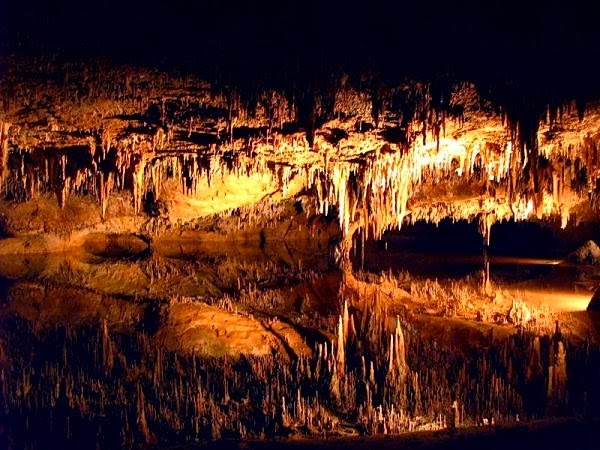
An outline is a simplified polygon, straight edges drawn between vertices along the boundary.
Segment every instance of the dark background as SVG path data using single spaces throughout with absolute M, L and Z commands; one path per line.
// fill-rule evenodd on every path
M 357 1 L 274 1 L 164 0 L 160 1 L 72 0 L 0 0 L 0 39 L 2 52 L 42 53 L 79 58 L 105 56 L 118 61 L 190 67 L 208 74 L 236 78 L 254 77 L 266 82 L 275 81 L 291 71 L 297 78 L 327 75 L 343 69 L 348 72 L 375 72 L 383 77 L 412 76 L 432 79 L 441 74 L 465 78 L 551 84 L 583 83 L 596 86 L 599 66 L 600 21 L 592 2 L 579 0 L 494 0 L 442 1 L 415 0 L 411 2 L 382 0 Z

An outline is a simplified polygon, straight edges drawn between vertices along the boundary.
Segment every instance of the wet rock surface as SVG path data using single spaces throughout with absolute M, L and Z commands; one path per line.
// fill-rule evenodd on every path
M 590 240 L 585 243 L 580 247 L 569 255 L 568 258 L 569 261 L 580 264 L 600 264 L 600 248 L 595 242 Z

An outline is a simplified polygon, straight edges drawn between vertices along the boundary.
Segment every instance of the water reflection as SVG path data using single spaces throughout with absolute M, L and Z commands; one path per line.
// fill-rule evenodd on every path
M 171 444 L 231 437 L 243 439 L 296 434 L 318 436 L 394 433 L 512 422 L 557 415 L 598 416 L 600 401 L 600 350 L 592 321 L 515 303 L 506 280 L 536 287 L 531 292 L 557 292 L 542 287 L 583 281 L 592 283 L 595 275 L 570 266 L 519 260 L 490 260 L 492 289 L 481 282 L 481 264 L 467 260 L 454 260 L 454 266 L 474 264 L 467 277 L 444 279 L 430 267 L 425 271 L 417 263 L 401 266 L 402 257 L 388 258 L 396 267 L 370 265 L 367 272 L 341 272 L 331 264 L 325 250 L 285 245 L 258 247 L 184 240 L 159 244 L 141 257 L 102 257 L 87 251 L 0 259 L 2 309 L 0 315 L 2 403 L 0 422 L 6 424 L 2 436 L 8 448 L 29 448 L 62 445 L 119 447 L 146 443 Z M 563 302 L 579 302 L 578 294 L 571 291 Z

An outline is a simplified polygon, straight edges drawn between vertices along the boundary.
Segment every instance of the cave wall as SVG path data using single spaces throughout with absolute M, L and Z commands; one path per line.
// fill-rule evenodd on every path
M 249 93 L 233 85 L 213 84 L 189 73 L 179 73 L 142 67 L 120 66 L 101 60 L 83 63 L 58 61 L 52 58 L 1 57 L 6 75 L 0 85 L 0 183 L 3 196 L 0 221 L 5 234 L 16 235 L 35 231 L 67 233 L 76 229 L 119 229 L 157 234 L 213 214 L 223 214 L 264 201 L 277 202 L 306 192 L 313 200 L 311 214 L 336 215 L 343 236 L 351 236 L 358 230 L 378 239 L 386 229 L 399 229 L 404 221 L 479 220 L 484 236 L 496 220 L 560 220 L 563 227 L 575 216 L 594 215 L 597 200 L 598 140 L 600 136 L 600 105 L 590 101 L 584 106 L 574 100 L 545 104 L 538 100 L 535 108 L 507 95 L 482 95 L 473 83 L 401 81 L 394 84 L 365 76 L 355 79 L 343 73 L 325 88 L 294 90 L 263 87 Z M 43 215 L 62 217 L 56 224 Z

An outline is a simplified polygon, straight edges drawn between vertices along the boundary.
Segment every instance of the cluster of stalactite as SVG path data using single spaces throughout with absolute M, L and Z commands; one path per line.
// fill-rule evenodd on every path
M 134 141 L 131 151 L 108 147 L 99 149 L 94 146 L 56 150 L 15 151 L 10 153 L 4 190 L 7 197 L 19 201 L 34 199 L 39 193 L 48 192 L 55 193 L 59 205 L 63 207 L 70 196 L 75 194 L 96 196 L 100 205 L 103 219 L 106 214 L 111 192 L 125 190 L 131 192 L 134 212 L 138 214 L 144 212 L 142 208 L 144 198 L 152 191 L 154 198 L 158 199 L 162 184 L 166 178 L 176 179 L 180 192 L 190 196 L 194 195 L 200 185 L 210 186 L 211 178 L 227 174 L 245 175 L 268 172 L 259 158 L 252 158 L 245 154 L 205 155 L 199 152 L 179 153 L 155 153 L 151 150 L 137 151 Z
M 168 352 L 147 333 L 124 334 L 112 332 L 104 320 L 96 326 L 61 326 L 40 329 L 16 316 L 4 322 L 1 335 L 10 352 L 2 370 L 2 391 L 0 415 L 13 445 L 20 447 L 65 440 L 87 446 L 97 443 L 122 446 L 145 442 L 184 442 L 232 437 L 245 438 L 303 433 L 323 435 L 352 431 L 373 434 L 480 424 L 502 423 L 552 415 L 598 413 L 600 348 L 589 343 L 571 349 L 557 328 L 555 334 L 539 336 L 522 331 L 505 340 L 490 338 L 487 348 L 466 350 L 440 342 L 420 339 L 407 317 L 387 317 L 384 308 L 368 301 L 363 312 L 344 306 L 332 342 L 318 342 L 312 355 L 291 359 L 286 355 L 226 357 L 222 358 Z
M 18 74 L 29 71 L 27 64 L 12 63 L 9 81 L 2 90 L 3 102 L 0 142 L 0 180 L 7 197 L 19 200 L 32 198 L 40 191 L 55 192 L 62 206 L 73 193 L 96 195 L 104 218 L 112 191 L 129 190 L 135 213 L 141 213 L 148 191 L 157 199 L 164 179 L 177 178 L 181 192 L 190 196 L 220 173 L 269 174 L 285 194 L 288 180 L 297 175 L 303 177 L 316 198 L 319 212 L 327 214 L 334 206 L 342 229 L 347 236 L 360 229 L 366 236 L 379 237 L 388 229 L 400 227 L 404 220 L 426 220 L 436 222 L 445 217 L 483 221 L 482 233 L 489 234 L 489 224 L 500 219 L 560 216 L 565 226 L 574 205 L 588 198 L 598 203 L 598 139 L 597 128 L 577 129 L 573 112 L 566 108 L 548 107 L 544 127 L 540 126 L 544 109 L 539 105 L 530 114 L 514 105 L 501 105 L 502 115 L 481 99 L 473 86 L 466 84 L 406 83 L 391 87 L 370 79 L 361 87 L 344 75 L 329 87 L 331 91 L 261 90 L 248 94 L 229 86 L 216 87 L 196 78 L 123 67 L 108 75 L 101 65 L 56 67 L 51 60 L 40 65 L 66 78 L 60 83 L 52 77 L 34 84 Z M 49 106 L 55 106 L 56 113 L 29 124 L 19 111 L 28 110 L 40 117 Z M 562 140 L 561 135 L 575 128 L 576 139 Z
M 95 145 L 58 150 L 8 151 L 3 131 L 2 156 L 8 161 L 3 176 L 6 195 L 11 199 L 22 200 L 34 198 L 37 193 L 45 191 L 55 192 L 61 207 L 73 193 L 96 195 L 104 218 L 112 190 L 128 190 L 132 194 L 134 211 L 141 214 L 143 200 L 151 191 L 156 199 L 160 198 L 161 185 L 167 177 L 177 179 L 181 193 L 194 197 L 200 186 L 210 186 L 211 179 L 226 174 L 246 175 L 269 174 L 285 195 L 288 181 L 297 175 L 306 181 L 307 186 L 314 191 L 318 212 L 326 215 L 335 207 L 342 231 L 347 235 L 358 228 L 378 239 L 387 229 L 400 227 L 405 219 L 437 222 L 447 216 L 457 219 L 484 219 L 492 224 L 494 220 L 511 218 L 526 219 L 536 211 L 539 218 L 560 215 L 566 225 L 572 204 L 587 197 L 587 167 L 594 168 L 592 160 L 597 159 L 595 140 L 589 139 L 584 147 L 586 160 L 572 156 L 580 152 L 570 148 L 560 154 L 553 154 L 538 178 L 546 184 L 536 195 L 529 195 L 517 186 L 521 171 L 520 164 L 512 157 L 510 141 L 502 151 L 492 146 L 467 148 L 456 141 L 443 141 L 439 149 L 434 142 L 426 146 L 415 145 L 408 152 L 397 146 L 363 140 L 364 148 L 351 158 L 340 158 L 326 151 L 324 162 L 308 149 L 292 145 L 289 150 L 269 145 L 271 154 L 289 155 L 292 150 L 308 164 L 296 166 L 270 157 L 263 143 L 259 152 L 241 149 L 224 152 L 161 152 L 156 150 L 165 144 L 155 141 L 135 141 L 125 147 L 111 147 L 107 141 L 99 149 Z M 462 203 L 447 199 L 422 206 L 417 200 L 410 204 L 416 192 L 455 181 L 458 175 L 466 182 L 481 183 L 486 195 Z M 283 140 L 281 146 L 289 145 L 289 140 Z

